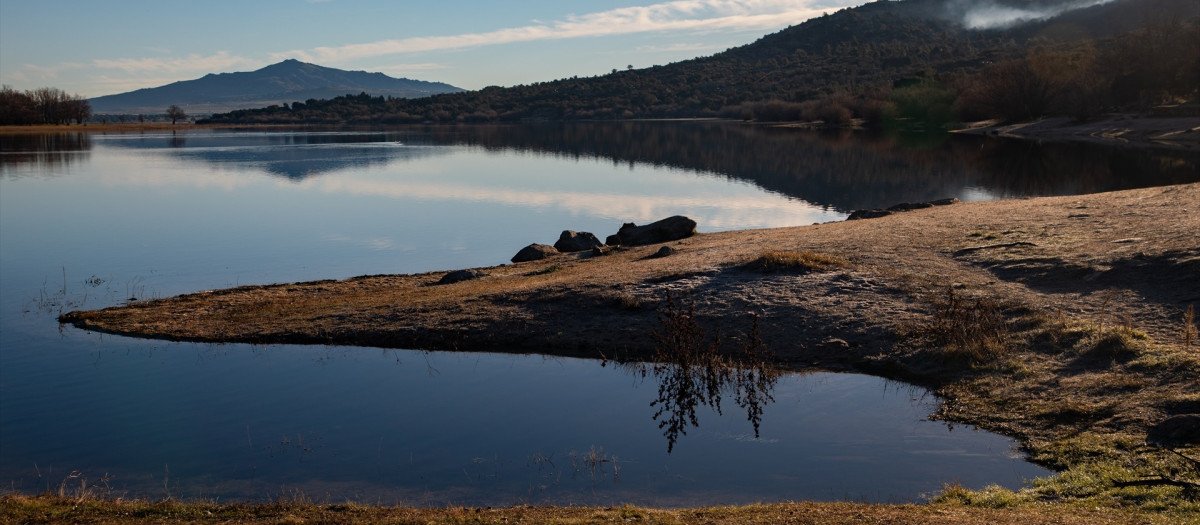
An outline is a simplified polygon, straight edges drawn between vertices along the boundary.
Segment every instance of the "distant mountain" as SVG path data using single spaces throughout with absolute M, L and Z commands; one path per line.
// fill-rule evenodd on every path
M 462 92 L 461 88 L 442 83 L 391 77 L 383 74 L 335 69 L 290 59 L 250 72 L 210 74 L 198 79 L 176 82 L 168 85 L 89 99 L 95 114 L 110 114 L 161 113 L 172 104 L 181 106 L 190 114 L 205 114 L 313 99 L 327 99 L 349 94 L 365 93 L 377 96 L 404 98 L 417 98 L 436 94 Z

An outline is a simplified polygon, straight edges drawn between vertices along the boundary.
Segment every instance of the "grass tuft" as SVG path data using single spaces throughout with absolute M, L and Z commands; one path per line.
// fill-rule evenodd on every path
M 1146 333 L 1128 326 L 1118 326 L 1113 328 L 1102 330 L 1096 335 L 1084 343 L 1081 353 L 1088 356 L 1124 360 L 1132 359 L 1145 350 L 1149 343 L 1149 338 Z
M 847 266 L 848 262 L 835 257 L 810 251 L 769 251 L 762 253 L 759 257 L 747 264 L 746 268 L 768 273 L 773 272 L 789 272 L 804 273 L 829 271 Z
M 980 490 L 971 490 L 954 483 L 945 486 L 942 493 L 931 500 L 932 504 L 940 504 L 959 505 L 994 509 L 1003 508 L 1013 508 L 1029 502 L 1029 497 L 996 485 L 990 485 Z
M 1198 331 L 1195 319 L 1195 310 L 1194 305 L 1189 305 L 1184 314 L 1183 319 L 1183 325 L 1182 333 L 1185 347 L 1190 349 L 1193 343 L 1197 339 Z
M 933 315 L 927 322 L 917 328 L 916 333 L 926 338 L 928 342 L 941 348 L 947 357 L 975 363 L 993 362 L 1009 353 L 1013 339 L 1002 305 L 998 301 L 988 298 L 971 299 L 963 297 L 952 288 L 947 287 L 945 294 L 932 300 Z

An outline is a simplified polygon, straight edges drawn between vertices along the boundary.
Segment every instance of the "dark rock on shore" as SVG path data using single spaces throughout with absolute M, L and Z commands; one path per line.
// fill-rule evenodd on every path
M 544 259 L 550 256 L 560 253 L 555 247 L 549 245 L 533 243 L 520 250 L 517 254 L 512 257 L 511 261 L 515 263 L 531 261 Z
M 622 226 L 616 235 L 610 236 L 606 239 L 606 244 L 612 245 L 635 246 L 665 242 L 686 238 L 696 234 L 696 222 L 684 216 L 672 216 L 644 226 L 638 226 L 633 223 L 627 223 Z
M 598 238 L 593 234 L 589 232 L 577 232 L 569 230 L 564 230 L 561 234 L 559 240 L 553 245 L 559 252 L 574 252 L 590 250 L 594 248 L 602 245 Z
M 885 210 L 877 209 L 875 210 L 856 210 L 852 212 L 846 220 L 856 220 L 877 218 L 890 215 L 895 212 Z
M 855 210 L 848 216 L 846 220 L 856 220 L 877 218 L 887 216 L 897 212 L 901 212 L 934 207 L 948 205 L 960 202 L 957 198 L 946 198 L 927 202 L 911 203 L 902 203 L 894 205 L 885 209 Z
M 669 246 L 662 246 L 658 251 L 651 255 L 647 257 L 647 259 L 658 258 L 666 257 L 673 254 L 677 251 Z
M 486 276 L 487 274 L 481 270 L 471 269 L 464 269 L 450 272 L 444 275 L 436 284 L 440 285 L 449 284 L 470 280 Z

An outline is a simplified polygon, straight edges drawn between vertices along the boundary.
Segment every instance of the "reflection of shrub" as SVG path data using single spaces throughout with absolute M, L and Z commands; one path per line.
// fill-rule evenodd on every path
M 657 409 L 654 416 L 668 441 L 668 452 L 672 451 L 679 434 L 685 434 L 688 427 L 698 426 L 697 405 L 707 406 L 721 414 L 722 393 L 733 393 L 738 406 L 745 410 L 757 438 L 764 406 L 773 401 L 772 391 L 779 374 L 773 365 L 774 357 L 760 338 L 758 316 L 753 316 L 752 328 L 740 345 L 742 352 L 728 356 L 721 352 L 721 340 L 719 332 L 710 338 L 697 319 L 693 302 L 689 301 L 686 306 L 677 304 L 668 292 L 660 317 L 660 328 L 651 334 L 657 346 L 653 374 L 659 380 L 658 399 L 650 404 Z

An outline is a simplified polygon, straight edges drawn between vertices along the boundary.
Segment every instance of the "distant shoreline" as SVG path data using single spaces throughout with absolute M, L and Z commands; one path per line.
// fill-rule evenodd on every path
M 1004 124 L 993 121 L 966 123 L 960 129 L 950 130 L 951 134 L 986 136 L 1044 142 L 1080 142 L 1130 148 L 1160 148 L 1188 151 L 1200 151 L 1200 117 L 1162 117 L 1115 114 L 1100 119 L 1079 123 L 1063 116 L 1013 124 Z M 397 129 L 414 125 L 388 126 L 284 124 L 173 124 L 156 122 L 152 123 L 122 123 L 18 126 L 0 126 L 0 135 L 106 132 L 183 131 L 195 129 L 299 129 L 310 128 L 355 130 L 360 129 Z M 705 122 L 724 121 L 732 123 L 745 122 L 740 120 L 702 118 L 698 119 L 636 119 L 640 122 Z M 754 125 L 796 128 L 813 128 L 815 123 L 793 122 L 749 122 Z M 520 125 L 519 121 L 490 124 L 509 125 Z M 482 124 L 435 124 L 445 126 Z M 598 122 L 622 122 L 618 121 L 593 121 Z
M 1083 142 L 1117 147 L 1160 148 L 1190 151 L 1200 151 L 1200 117 L 1144 117 L 1126 114 L 1117 114 L 1085 122 L 1076 122 L 1064 116 L 1013 124 L 1002 124 L 991 121 L 976 123 L 952 132 L 959 134 L 1011 138 L 1041 142 Z

